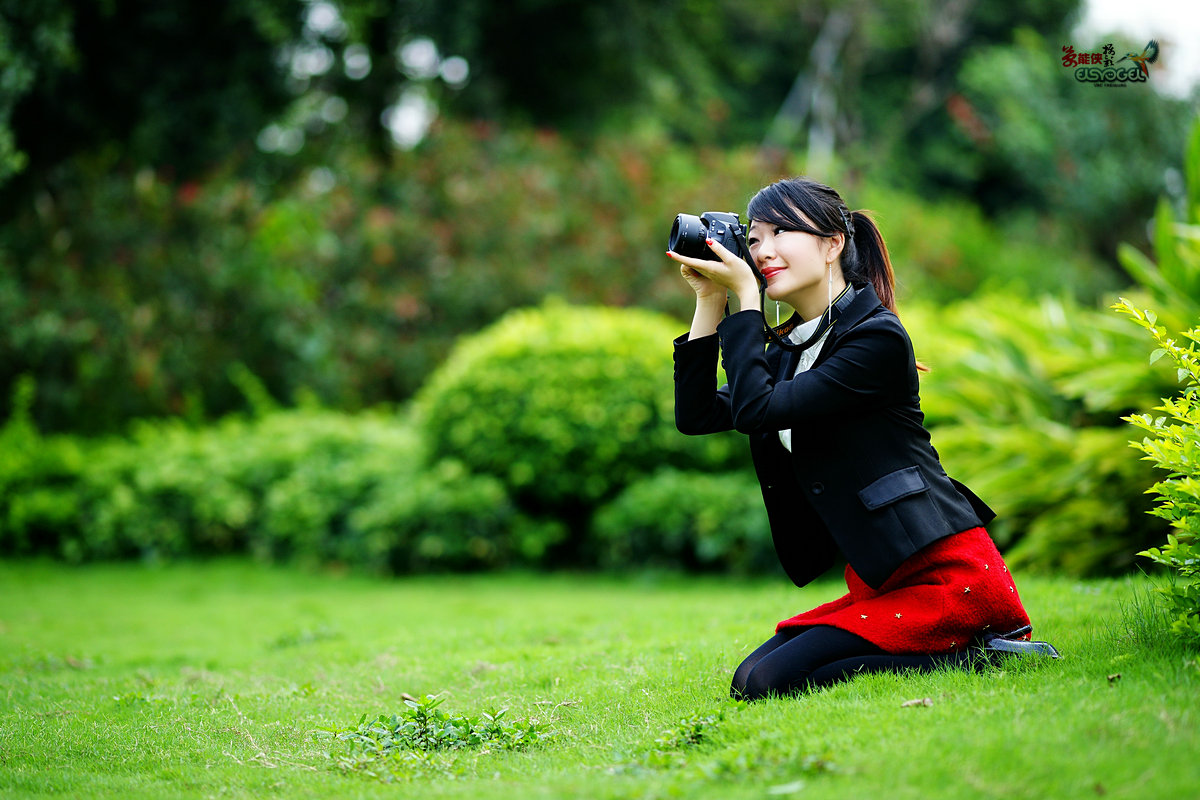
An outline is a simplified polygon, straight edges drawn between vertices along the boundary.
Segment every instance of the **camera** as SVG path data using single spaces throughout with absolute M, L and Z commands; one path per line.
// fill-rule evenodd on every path
M 735 254 L 745 255 L 738 241 L 738 233 L 744 239 L 747 232 L 747 226 L 741 224 L 738 215 L 732 212 L 717 212 L 709 211 L 698 216 L 686 214 L 678 214 L 671 229 L 668 248 L 673 252 L 685 256 L 715 261 L 721 260 L 706 244 L 706 239 L 710 238 L 718 242 Z

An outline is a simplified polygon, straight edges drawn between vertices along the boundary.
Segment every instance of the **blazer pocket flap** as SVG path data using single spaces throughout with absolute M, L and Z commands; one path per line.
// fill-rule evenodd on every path
M 919 466 L 912 466 L 885 475 L 858 492 L 859 497 L 867 509 L 874 510 L 909 496 L 927 491 L 930 487 Z

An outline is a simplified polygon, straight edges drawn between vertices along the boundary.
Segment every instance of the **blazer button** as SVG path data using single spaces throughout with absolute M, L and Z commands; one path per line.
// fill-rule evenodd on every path
M 814 482 L 810 487 L 812 494 L 817 495 L 821 494 L 824 490 L 823 484 L 820 482 Z

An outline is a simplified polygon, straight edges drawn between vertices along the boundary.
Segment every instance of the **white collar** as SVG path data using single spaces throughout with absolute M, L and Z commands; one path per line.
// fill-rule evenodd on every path
M 801 344 L 806 341 L 815 333 L 823 317 L 820 316 L 797 325 L 788 335 L 787 340 L 793 344 Z

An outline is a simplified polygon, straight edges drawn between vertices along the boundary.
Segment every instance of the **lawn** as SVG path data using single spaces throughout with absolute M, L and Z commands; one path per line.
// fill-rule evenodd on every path
M 1148 590 L 1143 580 L 1025 579 L 1018 583 L 1039 635 L 1060 647 L 1062 660 L 1011 664 L 979 674 L 870 676 L 812 695 L 739 706 L 726 697 L 731 668 L 772 631 L 774 621 L 841 593 L 836 581 L 796 590 L 784 580 L 594 575 L 426 577 L 391 580 L 263 567 L 238 561 L 158 567 L 111 565 L 71 568 L 45 562 L 0 562 L 0 797 L 427 798 L 907 798 L 1200 797 L 1200 673 L 1196 654 L 1178 650 L 1142 623 Z M 361 717 L 406 712 L 405 698 L 439 694 L 446 714 L 472 716 L 507 708 L 504 720 L 536 722 L 543 734 L 531 746 L 510 750 L 498 745 L 355 760 L 332 731 L 356 728 Z

